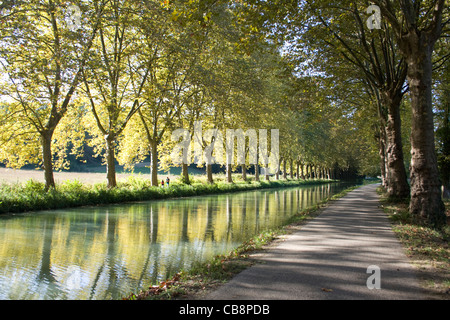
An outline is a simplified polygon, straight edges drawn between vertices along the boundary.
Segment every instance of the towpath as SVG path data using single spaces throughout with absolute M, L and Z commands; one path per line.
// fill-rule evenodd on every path
M 284 241 L 270 249 L 259 258 L 259 263 L 237 275 L 229 282 L 207 296 L 206 300 L 337 300 L 362 299 L 366 300 L 379 299 L 393 300 L 400 299 L 404 300 L 425 299 L 412 267 L 392 229 L 388 218 L 380 208 L 376 189 L 377 185 L 368 185 L 351 192 L 324 210 L 322 214 L 307 224 L 299 231 L 286 237 Z M 379 285 L 380 289 L 375 288 Z

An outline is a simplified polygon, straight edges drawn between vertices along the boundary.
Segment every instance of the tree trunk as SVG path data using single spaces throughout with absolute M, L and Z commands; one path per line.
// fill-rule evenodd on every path
M 259 182 L 260 180 L 260 174 L 259 169 L 260 171 L 259 160 L 259 153 L 257 149 L 256 154 L 256 164 L 254 165 L 255 173 L 255 181 Z
M 212 170 L 212 165 L 210 164 L 206 164 L 207 181 L 209 184 L 213 184 L 214 183 L 213 179 Z
M 450 198 L 450 93 L 447 92 L 446 96 L 443 98 L 442 103 L 445 109 L 442 118 L 443 123 L 441 124 L 437 134 L 439 138 L 440 142 L 440 154 L 438 160 L 440 171 L 442 183 L 442 196 L 447 199 Z M 446 71 L 450 73 L 450 64 Z
M 151 153 L 151 182 L 152 186 L 159 186 L 158 175 L 158 159 L 157 144 L 156 142 L 152 142 L 150 143 Z
M 255 181 L 259 182 L 260 180 L 260 171 L 259 173 L 260 168 L 258 164 L 256 164 L 255 166 L 254 164 L 255 176 Z
M 387 189 L 386 164 L 386 160 L 385 133 L 385 127 L 381 126 L 383 127 L 380 127 L 379 148 L 380 164 L 381 174 L 382 186 Z
M 436 227 L 440 227 L 446 223 L 445 207 L 441 197 L 441 184 L 439 176 L 435 146 L 433 110 L 432 101 L 432 59 L 433 45 L 424 32 L 420 34 L 411 31 L 408 36 L 409 46 L 403 50 L 408 64 L 408 79 L 411 99 L 412 111 L 411 152 L 412 157 L 411 162 L 411 192 L 410 211 L 413 216 L 425 221 L 430 225 Z
M 107 173 L 107 187 L 110 188 L 115 188 L 117 185 L 116 179 L 115 160 L 115 151 L 114 149 L 115 137 L 113 134 L 109 134 L 105 136 L 106 147 L 106 151 Z
M 233 183 L 232 174 L 232 166 L 231 164 L 227 164 L 226 168 L 227 180 L 228 183 Z
M 401 132 L 401 122 L 400 107 L 403 96 L 402 94 L 397 92 L 398 93 L 385 93 L 385 100 L 388 110 L 388 116 L 386 126 L 386 140 L 387 188 L 388 195 L 392 197 L 401 198 L 407 198 L 410 192 L 410 188 L 407 180 L 407 176 L 404 163 L 403 146 Z
M 183 180 L 185 184 L 190 184 L 189 174 L 188 169 L 188 164 L 184 163 L 182 165 L 182 174 Z
M 292 158 L 290 161 L 290 178 L 293 179 L 294 179 L 293 163 L 293 162 Z
M 54 179 L 53 170 L 52 156 L 51 143 L 54 130 L 48 130 L 41 133 L 41 143 L 43 158 L 44 173 L 45 183 L 45 191 L 48 191 L 50 188 L 54 189 L 56 188 Z
M 287 169 L 286 161 L 287 163 L 286 159 L 283 159 L 283 179 L 286 180 L 287 178 L 286 167 Z
M 243 181 L 247 181 L 247 169 L 246 164 L 242 164 L 241 166 L 242 170 L 242 177 Z
M 450 199 L 450 188 L 448 184 L 443 184 L 442 187 L 442 197 L 446 199 Z

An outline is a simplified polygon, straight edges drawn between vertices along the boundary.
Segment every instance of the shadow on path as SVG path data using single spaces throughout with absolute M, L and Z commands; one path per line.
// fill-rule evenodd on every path
M 377 185 L 368 185 L 354 191 L 325 209 L 321 215 L 310 222 L 299 231 L 289 236 L 281 244 L 270 250 L 259 259 L 261 263 L 242 272 L 228 283 L 207 296 L 206 300 L 277 300 L 380 299 L 392 300 L 397 299 L 408 300 L 425 298 L 414 271 L 399 242 L 392 231 L 390 222 L 382 210 L 378 208 L 379 203 L 376 191 Z M 368 289 L 367 282 L 372 273 L 367 273 L 368 267 L 375 265 L 381 269 L 380 285 L 381 289 Z

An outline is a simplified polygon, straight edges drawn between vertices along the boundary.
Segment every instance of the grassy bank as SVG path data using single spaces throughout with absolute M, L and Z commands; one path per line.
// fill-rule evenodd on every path
M 444 228 L 440 230 L 436 230 L 429 227 L 418 224 L 412 218 L 409 211 L 409 202 L 390 200 L 385 193 L 384 189 L 380 187 L 378 191 L 381 197 L 382 206 L 385 212 L 389 217 L 393 225 L 393 229 L 399 239 L 404 247 L 407 255 L 417 269 L 419 277 L 423 286 L 431 296 L 437 299 L 450 299 L 450 226 L 448 225 Z M 450 215 L 450 200 L 446 200 L 447 215 Z
M 264 181 L 259 182 L 236 180 L 232 184 L 224 182 L 222 177 L 217 177 L 214 184 L 209 184 L 202 178 L 193 178 L 191 184 L 187 185 L 176 181 L 170 184 L 170 187 L 152 187 L 149 180 L 138 177 L 132 176 L 125 181 L 118 183 L 118 188 L 108 189 L 106 183 L 84 184 L 76 180 L 68 181 L 57 185 L 56 190 L 45 192 L 43 183 L 32 180 L 22 183 L 11 184 L 5 183 L 0 186 L 0 214 L 11 213 L 18 213 L 32 211 L 59 209 L 84 206 L 112 204 L 193 196 L 273 188 L 289 187 L 329 183 L 329 180 L 294 180 Z
M 358 187 L 355 187 L 351 187 L 311 207 L 299 212 L 285 222 L 284 226 L 271 230 L 267 230 L 255 236 L 242 244 L 234 250 L 225 255 L 219 255 L 206 262 L 198 263 L 188 270 L 183 271 L 176 274 L 171 278 L 158 284 L 150 286 L 148 290 L 144 290 L 138 293 L 133 293 L 124 299 L 129 300 L 158 299 L 198 299 L 203 297 L 206 293 L 230 280 L 237 274 L 258 262 L 252 255 L 259 252 L 272 244 L 278 239 L 284 235 L 292 233 L 298 230 L 308 221 L 320 214 L 322 208 L 326 207 L 330 201 L 339 199 Z

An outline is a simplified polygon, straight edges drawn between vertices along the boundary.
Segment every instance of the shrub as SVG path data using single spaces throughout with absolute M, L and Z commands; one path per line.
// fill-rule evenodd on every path
M 29 193 L 36 192 L 44 192 L 45 188 L 45 184 L 31 179 L 29 180 L 28 180 L 23 184 L 22 189 L 25 192 L 31 192 Z

